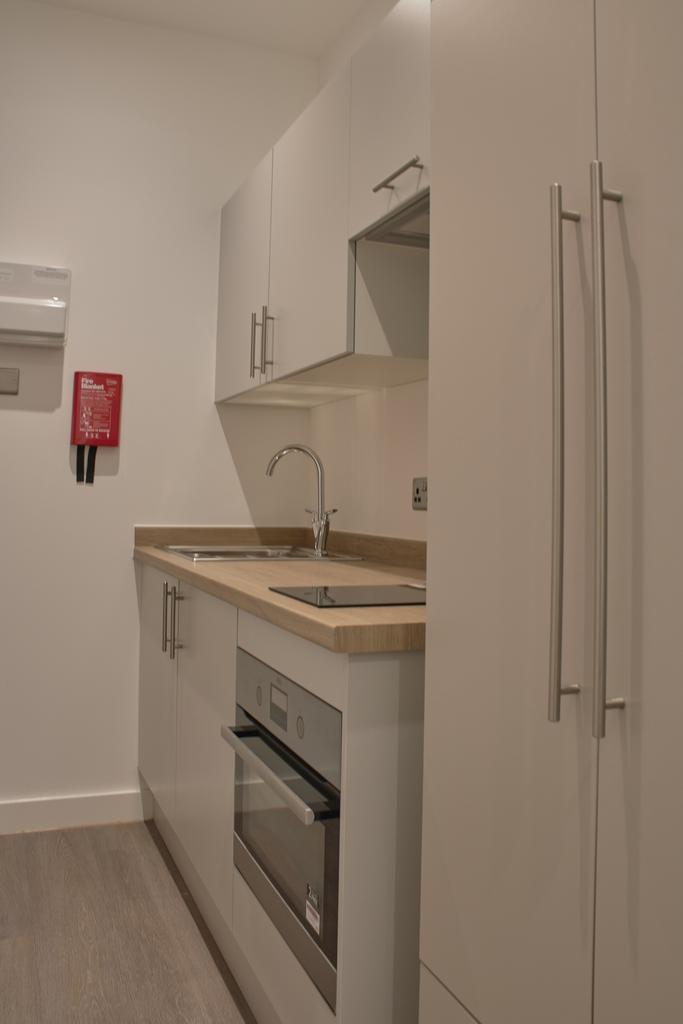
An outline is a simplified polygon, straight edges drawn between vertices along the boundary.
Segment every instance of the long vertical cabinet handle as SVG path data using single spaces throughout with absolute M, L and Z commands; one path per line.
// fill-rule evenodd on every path
M 262 308 L 261 335 L 261 354 L 260 369 L 262 374 L 267 373 L 267 366 L 273 365 L 273 360 L 267 360 L 267 325 L 269 320 L 273 322 L 274 318 L 268 314 L 268 306 L 265 304 Z
M 255 312 L 251 312 L 251 333 L 250 356 L 250 379 L 254 379 L 255 375 L 256 367 L 255 359 L 256 355 L 256 338 L 257 316 Z
M 170 656 L 170 660 L 175 660 L 177 650 L 183 649 L 183 644 L 177 641 L 177 603 L 185 599 L 179 592 L 178 588 L 175 584 L 170 590 L 172 602 L 171 611 Z
M 164 579 L 162 590 L 162 638 L 161 649 L 163 653 L 166 653 L 168 646 L 168 609 L 169 589 L 167 581 Z
M 591 161 L 591 211 L 592 227 L 595 367 L 595 423 L 596 445 L 595 469 L 596 510 L 595 573 L 594 698 L 593 721 L 593 736 L 598 739 L 604 738 L 606 731 L 606 710 L 625 707 L 623 697 L 607 701 L 606 695 L 607 611 L 608 531 L 608 478 L 607 389 L 606 309 L 604 226 L 603 205 L 605 200 L 622 202 L 622 193 L 604 188 L 602 161 Z
M 548 720 L 555 723 L 561 720 L 561 696 L 580 692 L 577 685 L 562 687 L 563 572 L 564 566 L 564 296 L 563 273 L 563 220 L 580 221 L 580 213 L 562 208 L 562 186 L 555 182 L 550 188 L 551 230 L 552 305 L 553 419 L 552 448 L 552 537 L 551 560 L 551 609 L 549 659 Z

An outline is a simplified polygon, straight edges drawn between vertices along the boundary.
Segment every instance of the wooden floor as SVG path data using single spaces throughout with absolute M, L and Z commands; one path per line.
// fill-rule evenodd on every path
M 202 935 L 189 904 L 167 866 L 165 848 L 153 827 L 132 824 L 0 837 L 0 1023 L 9 1024 L 256 1024 L 215 946 Z

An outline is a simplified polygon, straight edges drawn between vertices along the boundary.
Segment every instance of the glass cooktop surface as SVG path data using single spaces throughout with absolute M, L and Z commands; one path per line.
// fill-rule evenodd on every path
M 426 589 L 424 584 L 406 585 L 348 586 L 279 587 L 269 587 L 272 591 L 320 608 L 338 607 L 394 606 L 399 605 L 426 605 Z

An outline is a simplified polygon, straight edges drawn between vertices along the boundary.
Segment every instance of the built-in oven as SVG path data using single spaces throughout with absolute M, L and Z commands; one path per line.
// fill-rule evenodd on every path
M 342 717 L 339 711 L 242 649 L 238 649 L 236 726 L 224 726 L 221 733 L 236 753 L 235 779 L 234 864 L 331 1008 L 336 1009 L 337 939 L 339 880 L 339 833 Z

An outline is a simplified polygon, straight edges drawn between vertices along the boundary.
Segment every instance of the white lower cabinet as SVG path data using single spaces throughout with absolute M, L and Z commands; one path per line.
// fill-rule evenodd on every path
M 139 770 L 162 811 L 171 823 L 175 820 L 176 727 L 177 711 L 177 682 L 176 663 L 169 658 L 168 643 L 169 628 L 168 615 L 170 600 L 168 589 L 178 581 L 146 566 L 141 573 L 140 626 L 139 752 Z
M 205 888 L 227 924 L 232 910 L 232 844 L 234 760 L 221 737 L 220 727 L 234 719 L 237 612 L 232 606 L 146 566 L 142 573 L 140 685 L 139 769 L 159 808 L 185 850 Z
M 155 817 L 232 971 L 266 1024 L 417 1024 L 419 989 L 418 945 L 424 660 L 421 652 L 360 655 L 337 654 L 293 635 L 146 565 L 141 574 L 140 772 L 155 798 Z M 342 713 L 336 1015 L 326 1001 L 246 881 L 233 865 L 235 754 L 221 736 L 221 726 L 236 722 L 236 671 L 238 646 Z
M 417 1024 L 419 970 L 418 963 L 419 872 L 424 662 L 421 652 L 360 655 L 335 654 L 244 612 L 239 613 L 238 646 L 342 712 L 342 743 L 336 1021 L 340 1024 Z M 333 1015 L 242 877 L 236 872 L 233 926 L 237 943 L 242 946 L 283 1024 L 317 1024 L 333 1020 Z
M 306 974 L 293 954 L 240 874 L 236 870 L 234 880 L 233 932 L 237 943 L 265 990 L 267 997 L 283 1024 L 333 1024 L 335 1016 Z
M 237 624 L 236 608 L 187 585 L 183 590 L 180 642 L 182 646 L 178 653 L 178 700 L 175 828 L 179 838 L 213 900 L 226 921 L 230 921 L 232 912 L 232 849 L 234 757 L 219 733 L 221 725 L 233 722 L 235 702 L 235 663 Z

